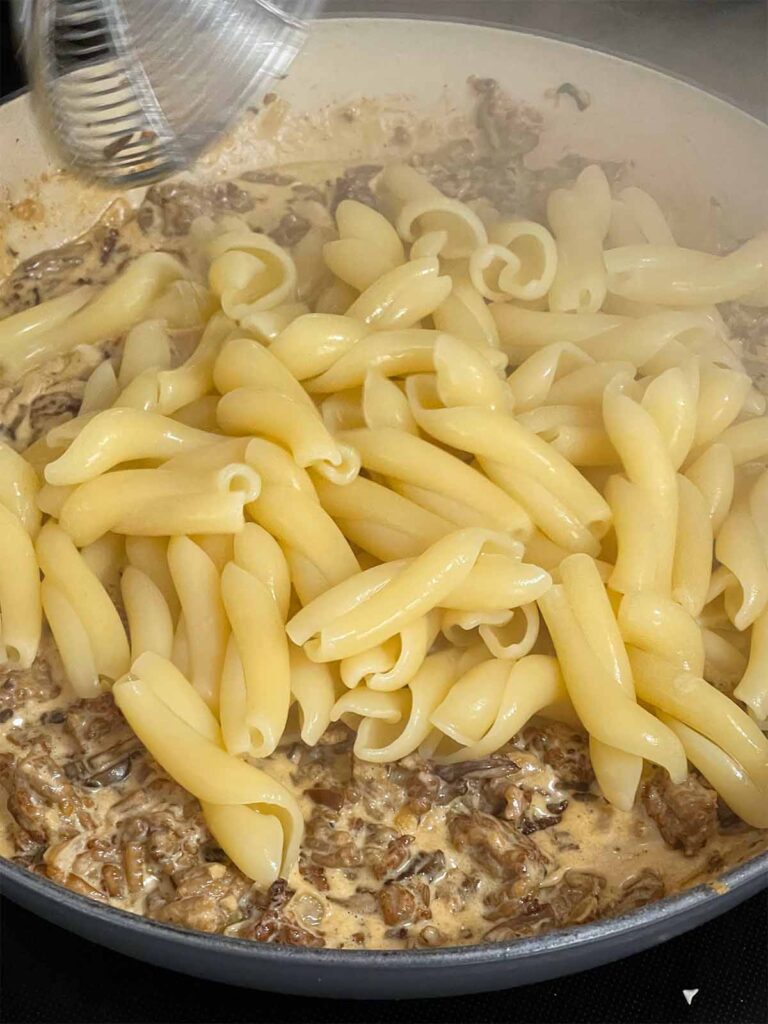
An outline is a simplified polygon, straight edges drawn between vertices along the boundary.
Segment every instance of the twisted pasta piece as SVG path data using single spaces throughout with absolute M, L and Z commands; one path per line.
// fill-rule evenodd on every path
M 430 315 L 445 301 L 452 289 L 452 282 L 449 276 L 440 276 L 440 265 L 437 257 L 425 257 L 404 263 L 377 280 L 354 301 L 347 311 L 347 315 L 362 322 L 370 331 L 401 329 L 413 327 L 424 318 Z
M 681 307 L 706 305 L 743 299 L 750 305 L 768 305 L 768 233 L 763 232 L 726 256 L 716 256 L 671 245 L 629 246 L 607 251 L 605 255 L 610 292 L 640 302 Z
M 102 289 L 78 289 L 74 293 L 44 303 L 34 309 L 6 318 L 0 328 L 3 365 L 7 373 L 16 376 L 45 359 L 68 352 L 80 345 L 89 345 L 122 335 L 136 324 L 153 316 L 153 306 L 173 283 L 190 275 L 188 271 L 179 260 L 167 253 L 147 252 L 138 257 L 120 274 Z
M 397 232 L 386 218 L 368 206 L 353 200 L 343 200 L 336 209 L 336 223 L 340 240 L 328 242 L 323 246 L 323 258 L 327 267 L 337 278 L 353 287 L 359 292 L 363 292 L 376 281 L 405 262 L 405 252 Z
M 445 651 L 428 656 L 406 687 L 390 692 L 373 691 L 361 686 L 343 695 L 337 702 L 332 711 L 332 720 L 342 719 L 350 723 L 359 718 L 354 748 L 355 755 L 362 760 L 378 763 L 397 760 L 417 750 L 431 732 L 431 715 L 445 697 L 454 681 L 459 659 L 458 651 Z
M 395 226 L 401 238 L 411 244 L 428 232 L 445 232 L 445 239 L 441 253 L 444 258 L 451 259 L 469 257 L 473 251 L 487 242 L 487 233 L 481 220 L 469 207 L 459 201 L 448 198 L 414 169 L 402 164 L 385 167 L 379 182 L 379 190 L 392 209 Z
M 752 625 L 768 606 L 768 469 L 753 482 L 748 478 L 742 482 L 741 493 L 737 493 L 732 507 L 716 536 L 715 553 L 717 559 L 732 575 L 725 589 L 725 609 L 730 619 L 738 630 L 743 630 Z
M 239 338 L 226 343 L 216 362 L 213 379 L 223 396 L 217 407 L 217 416 L 221 429 L 228 434 L 260 435 L 281 444 L 289 450 L 300 467 L 314 466 L 334 480 L 347 481 L 354 478 L 359 468 L 356 454 L 347 447 L 342 446 L 329 433 L 311 399 L 285 366 L 267 349 L 251 339 Z
M 485 299 L 502 301 L 511 298 L 527 301 L 541 299 L 549 292 L 555 277 L 558 261 L 557 246 L 553 237 L 545 227 L 531 221 L 519 220 L 494 224 L 488 231 L 489 244 L 480 247 L 471 254 L 469 264 L 470 277 L 475 288 Z
M 135 536 L 171 536 L 185 534 L 236 533 L 244 526 L 244 506 L 258 497 L 262 483 L 257 473 L 248 465 L 233 463 L 220 469 L 206 473 L 193 473 L 164 468 L 114 471 L 92 479 L 73 490 L 65 489 L 59 512 L 61 527 L 81 546 L 91 543 L 109 531 Z
M 49 484 L 60 485 L 77 484 L 92 480 L 121 463 L 146 459 L 165 460 L 182 451 L 199 448 L 217 441 L 217 436 L 184 425 L 157 413 L 126 408 L 112 408 L 99 413 L 85 424 L 64 453 L 45 468 L 45 478 Z
M 303 832 L 303 819 L 295 798 L 269 775 L 222 750 L 218 724 L 205 703 L 185 678 L 168 661 L 146 653 L 134 663 L 129 674 L 120 679 L 113 688 L 114 699 L 136 734 L 160 765 L 181 785 L 200 800 L 207 823 L 217 841 L 237 867 L 260 886 L 265 887 L 290 871 L 297 858 Z
M 124 674 L 130 662 L 128 640 L 120 617 L 107 591 L 63 529 L 53 522 L 47 522 L 37 537 L 35 548 L 40 568 L 45 578 L 42 585 L 43 608 L 57 644 L 62 654 L 67 675 L 82 695 L 96 695 L 100 676 L 113 680 Z
M 337 660 L 358 654 L 385 641 L 432 609 L 438 607 L 508 609 L 533 600 L 550 585 L 550 577 L 541 570 L 514 560 L 520 557 L 520 547 L 506 536 L 479 529 L 459 530 L 440 540 L 415 559 L 403 564 L 389 563 L 389 580 L 383 572 L 377 575 L 386 581 L 375 591 L 355 600 L 354 578 L 311 603 L 288 623 L 288 633 L 294 643 L 303 644 L 311 658 L 321 661 Z M 347 606 L 344 594 L 353 593 L 353 603 Z M 483 553 L 491 557 L 491 561 L 479 562 Z M 501 552 L 501 561 L 493 556 Z
M 373 691 L 392 691 L 400 688 L 412 680 L 423 663 L 439 631 L 440 615 L 435 609 L 404 628 L 395 636 L 371 649 L 339 661 L 341 680 L 350 690 L 362 683 Z
M 609 185 L 602 169 L 594 164 L 583 170 L 570 189 L 557 189 L 550 194 L 547 205 L 547 216 L 557 243 L 557 268 L 549 293 L 549 309 L 554 312 L 594 313 L 601 309 L 607 292 L 607 276 L 603 253 L 603 244 L 608 232 L 611 216 L 611 198 Z
M 250 316 L 279 306 L 293 299 L 297 282 L 296 267 L 290 255 L 266 235 L 255 233 L 244 227 L 220 234 L 209 242 L 209 255 L 211 260 L 208 276 L 210 289 L 220 300 L 222 309 L 229 318 L 247 329 Z
M 562 586 L 554 586 L 537 600 L 554 644 L 569 694 L 578 715 L 590 735 L 606 746 L 638 758 L 644 758 L 665 767 L 674 781 L 682 783 L 687 773 L 685 754 L 677 737 L 651 714 L 638 705 L 616 676 L 609 670 L 587 640 L 570 600 Z M 626 761 L 621 776 L 629 775 Z
M 535 714 L 554 710 L 553 705 L 568 704 L 568 696 L 556 658 L 540 655 L 530 655 L 516 662 L 494 659 L 481 662 L 461 675 L 452 686 L 443 700 L 432 713 L 431 722 L 441 737 L 447 737 L 460 747 L 451 752 L 441 753 L 442 742 L 434 735 L 429 744 L 435 759 L 450 763 L 486 757 L 505 746 Z
M 221 680 L 220 699 L 220 717 L 226 749 L 232 754 L 249 754 L 254 757 L 266 757 L 275 750 L 285 729 L 290 702 L 291 687 L 288 643 L 284 628 L 290 597 L 290 584 L 287 564 L 278 544 L 265 530 L 254 524 L 248 524 L 235 540 L 234 560 L 225 566 L 221 579 L 221 595 L 232 630 Z

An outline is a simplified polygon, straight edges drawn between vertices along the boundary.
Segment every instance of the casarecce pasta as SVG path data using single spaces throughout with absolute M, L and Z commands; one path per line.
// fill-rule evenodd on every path
M 593 165 L 548 198 L 547 225 L 450 199 L 410 166 L 390 165 L 379 175 L 380 210 L 347 198 L 301 248 L 290 251 L 231 216 L 195 224 L 196 258 L 187 264 L 168 253 L 144 253 L 104 288 L 83 287 L 1 322 L 2 365 L 18 372 L 46 356 L 120 336 L 120 358 L 105 359 L 90 377 L 78 417 L 56 426 L 25 455 L 0 444 L 0 656 L 26 669 L 36 658 L 45 617 L 76 695 L 91 700 L 110 690 L 137 735 L 164 770 L 199 800 L 209 829 L 230 859 L 253 881 L 268 886 L 296 861 L 304 824 L 297 801 L 269 772 L 269 758 L 295 739 L 314 747 L 338 721 L 355 730 L 354 756 L 374 764 L 416 756 L 444 766 L 494 756 L 538 718 L 566 722 L 586 733 L 598 790 L 620 812 L 632 810 L 650 762 L 682 785 L 691 763 L 747 823 L 764 826 L 768 781 L 768 536 L 768 429 L 765 408 L 713 303 L 740 298 L 761 305 L 768 293 L 762 235 L 724 258 L 683 249 L 651 196 L 631 186 L 613 197 L 604 171 Z

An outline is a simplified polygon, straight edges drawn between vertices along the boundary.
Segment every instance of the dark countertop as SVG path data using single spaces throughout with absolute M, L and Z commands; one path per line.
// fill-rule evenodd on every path
M 300 999 L 239 990 L 178 975 L 121 957 L 53 927 L 5 900 L 0 900 L 0 1019 L 5 1022 L 144 1022 L 157 1021 L 200 1022 L 359 1022 L 513 1022 L 619 1022 L 649 1024 L 764 1024 L 768 1019 L 768 904 L 764 894 L 691 933 L 619 963 L 565 979 L 494 994 L 422 1002 L 358 1003 Z M 475 20 L 555 35 L 635 58 L 696 82 L 765 120 L 768 111 L 766 5 L 762 0 L 433 0 L 327 0 L 328 14 L 371 12 Z M 11 54 L 7 22 L 7 0 L 0 0 L 0 67 L 3 96 L 18 88 L 22 81 Z M 681 990 L 700 989 L 688 1007 Z

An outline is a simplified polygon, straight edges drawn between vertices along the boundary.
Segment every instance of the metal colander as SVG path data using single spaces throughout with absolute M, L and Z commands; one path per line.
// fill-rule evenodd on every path
M 41 118 L 65 162 L 83 175 L 112 186 L 131 187 L 156 181 L 185 167 L 218 138 L 241 110 L 285 73 L 306 39 L 308 21 L 322 5 L 322 0 L 17 0 L 17 13 L 30 79 Z

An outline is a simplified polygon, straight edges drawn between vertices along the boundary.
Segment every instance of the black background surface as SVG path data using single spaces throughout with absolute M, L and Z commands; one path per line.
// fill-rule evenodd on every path
M 355 1003 L 285 997 L 225 987 L 144 965 L 81 940 L 0 899 L 0 1018 L 5 1022 L 246 1022 L 380 1022 L 424 1024 L 435 1022 L 535 1022 L 561 1024 L 612 1022 L 651 1024 L 764 1024 L 768 1019 L 768 900 L 763 894 L 695 931 L 616 964 L 564 979 L 493 994 L 441 1000 Z M 658 0 L 651 2 L 596 0 L 539 0 L 531 2 L 469 0 L 457 5 L 433 1 L 402 3 L 386 0 L 376 5 L 396 14 L 411 9 L 433 16 L 453 6 L 463 8 L 457 13 L 569 35 L 662 64 L 653 46 L 654 18 L 665 36 L 676 25 L 681 31 L 681 66 L 666 63 L 672 72 L 686 73 L 759 115 L 765 110 L 765 3 Z M 23 85 L 8 32 L 8 0 L 0 0 L 0 65 L 3 96 Z M 738 74 L 739 55 L 727 52 L 742 39 L 750 58 Z M 689 1008 L 682 989 L 700 989 Z M 331 10 L 348 11 L 356 5 L 330 2 Z M 4 176 L 0 152 L 0 188 Z

